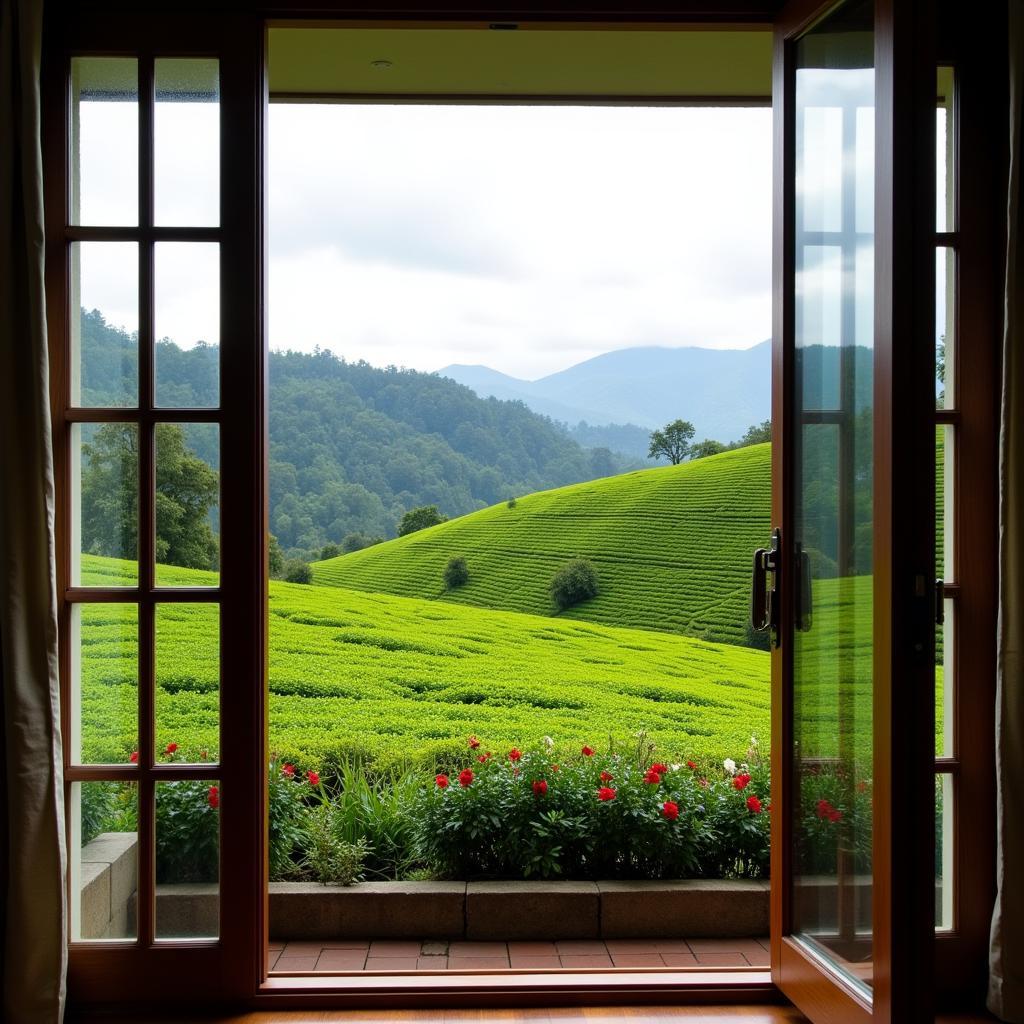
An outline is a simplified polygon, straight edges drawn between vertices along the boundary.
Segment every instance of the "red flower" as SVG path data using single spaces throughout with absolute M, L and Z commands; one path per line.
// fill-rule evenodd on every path
M 311 786 L 318 786 L 320 783 L 320 777 L 318 773 L 314 771 L 309 771 L 307 774 L 307 778 Z
M 708 779 L 705 777 L 703 777 L 698 780 L 699 784 L 702 788 L 708 788 Z
M 668 770 L 668 765 L 661 763 L 655 763 L 651 765 L 651 771 L 656 772 L 660 775 L 664 775 Z
M 287 777 L 290 778 L 294 777 L 295 771 L 295 766 L 289 763 L 287 763 L 282 765 L 281 769 L 281 773 Z
M 559 765 L 555 764 L 550 765 L 552 773 L 553 772 L 558 772 L 559 770 Z
M 478 755 L 476 759 L 481 764 L 485 763 L 489 760 L 490 754 L 484 754 L 482 755 Z
M 643 781 L 648 784 L 652 784 L 656 785 L 661 783 L 662 778 L 661 776 L 653 767 L 644 774 Z
M 208 751 L 204 749 L 200 753 L 200 757 L 202 761 L 207 761 L 209 756 Z
M 518 748 L 513 748 L 508 754 L 508 759 L 513 762 L 517 762 L 521 759 L 522 755 L 521 751 L 518 750 Z
M 696 763 L 689 759 L 686 763 L 687 767 L 692 770 L 696 770 L 697 766 Z
M 213 809 L 217 809 L 219 806 L 219 789 L 217 785 L 210 785 L 208 792 L 208 800 L 209 806 Z
M 474 774 L 471 770 L 467 768 L 460 772 L 458 779 L 461 787 L 468 787 L 473 782 Z
M 539 797 L 543 796 L 547 793 L 548 787 L 547 781 L 542 779 L 533 782 L 532 787 L 535 797 Z
M 616 791 L 614 788 L 604 787 L 599 788 L 597 795 L 600 801 L 610 801 L 615 799 L 616 795 Z
M 670 820 L 676 820 L 679 815 L 679 807 L 677 803 L 672 801 L 668 801 L 663 804 L 663 815 Z
M 735 789 L 742 791 L 751 782 L 751 775 L 746 773 L 742 774 L 738 774 L 733 778 L 732 783 Z
M 755 814 L 761 813 L 762 809 L 762 803 L 756 795 L 752 795 L 747 798 L 746 803 L 748 810 Z
M 832 823 L 837 823 L 843 816 L 841 811 L 836 808 L 826 799 L 822 799 L 817 802 L 817 807 L 816 812 L 819 819 L 827 819 Z
M 130 763 L 137 764 L 139 760 L 139 751 L 133 751 L 129 756 Z
M 594 755 L 595 751 L 591 747 L 587 746 L 583 746 L 581 752 L 583 756 L 590 757 Z
M 470 736 L 468 742 L 469 747 L 472 749 L 477 749 L 481 745 L 479 740 L 474 736 Z
M 165 754 L 170 755 L 174 754 L 177 750 L 179 748 L 177 743 L 172 742 L 168 743 L 165 749 Z
M 436 786 L 442 789 L 447 788 L 450 783 L 449 777 L 444 774 L 438 774 L 435 778 Z
M 600 780 L 603 782 L 609 782 L 613 780 L 613 776 L 609 771 L 603 770 L 600 775 Z

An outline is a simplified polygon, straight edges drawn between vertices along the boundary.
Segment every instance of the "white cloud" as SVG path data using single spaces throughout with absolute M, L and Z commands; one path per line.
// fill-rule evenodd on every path
M 433 370 L 452 362 L 484 363 L 517 376 L 538 377 L 610 349 L 636 345 L 748 347 L 770 334 L 771 114 L 764 108 L 297 105 L 274 104 L 270 110 L 270 346 L 310 350 L 318 344 L 350 358 Z M 218 303 L 208 267 L 190 259 L 164 260 L 158 268 L 159 331 L 186 345 L 211 336 Z M 116 323 L 132 319 L 125 302 L 124 266 L 97 259 L 90 267 L 89 300 Z M 166 120 L 185 153 L 191 143 L 184 121 Z M 93 161 L 97 209 L 110 206 Z M 110 151 L 111 172 L 121 161 Z

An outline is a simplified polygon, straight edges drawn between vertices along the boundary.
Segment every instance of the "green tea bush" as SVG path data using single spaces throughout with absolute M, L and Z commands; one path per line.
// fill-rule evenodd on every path
M 551 596 L 557 608 L 563 610 L 598 595 L 598 580 L 596 571 L 592 563 L 586 559 L 576 558 L 568 562 L 557 571 L 550 586 Z
M 447 589 L 451 590 L 463 585 L 468 582 L 470 577 L 466 559 L 461 556 L 453 556 L 447 563 L 443 576 L 445 585 Z
M 310 584 L 313 582 L 313 574 L 311 566 L 306 562 L 300 559 L 290 559 L 285 562 L 283 578 L 287 583 Z

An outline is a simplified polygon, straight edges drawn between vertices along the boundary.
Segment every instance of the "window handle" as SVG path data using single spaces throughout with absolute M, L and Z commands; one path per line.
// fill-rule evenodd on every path
M 940 578 L 935 580 L 935 621 L 936 625 L 940 626 L 944 625 L 945 619 L 945 607 L 944 600 L 945 596 L 944 589 L 944 580 Z
M 779 641 L 777 592 L 779 583 L 780 530 L 776 529 L 772 533 L 771 548 L 759 548 L 754 552 L 751 585 L 751 608 L 750 617 L 752 628 L 757 631 L 771 630 L 771 647 L 777 647 Z M 772 578 L 769 586 L 769 573 Z

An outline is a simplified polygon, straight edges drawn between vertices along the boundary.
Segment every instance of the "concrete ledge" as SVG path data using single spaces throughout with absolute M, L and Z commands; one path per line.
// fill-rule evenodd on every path
M 134 896 L 137 886 L 137 837 L 135 833 L 103 833 L 82 848 L 80 855 L 81 886 L 80 890 L 81 938 L 121 938 L 133 936 L 135 931 L 134 910 Z
M 544 882 L 518 881 L 468 882 L 466 897 L 466 938 L 476 940 L 597 938 L 600 933 L 600 896 L 597 883 L 564 881 Z
M 680 881 L 539 882 L 507 881 L 483 882 L 373 882 L 344 887 L 305 883 L 269 883 L 270 936 L 276 940 L 355 938 L 510 940 L 544 940 L 586 938 L 748 937 L 767 934 L 769 926 L 769 884 L 765 881 L 684 880 Z M 218 934 L 219 899 L 217 885 L 162 885 L 157 887 L 157 922 L 161 936 L 209 936 Z
M 156 886 L 156 928 L 158 937 L 165 938 L 194 937 L 217 937 L 219 933 L 219 885 L 215 883 L 196 883 L 192 884 L 165 884 Z
M 596 883 L 600 893 L 600 937 L 605 938 L 632 938 L 682 936 L 696 938 L 761 936 L 769 933 L 769 883 L 765 881 L 741 880 L 677 880 L 673 881 L 609 881 Z
M 426 881 L 422 882 L 366 882 L 347 887 L 327 886 L 317 883 L 270 883 L 269 915 L 271 935 L 276 939 L 357 938 L 446 938 L 463 937 L 465 925 L 466 883 Z

